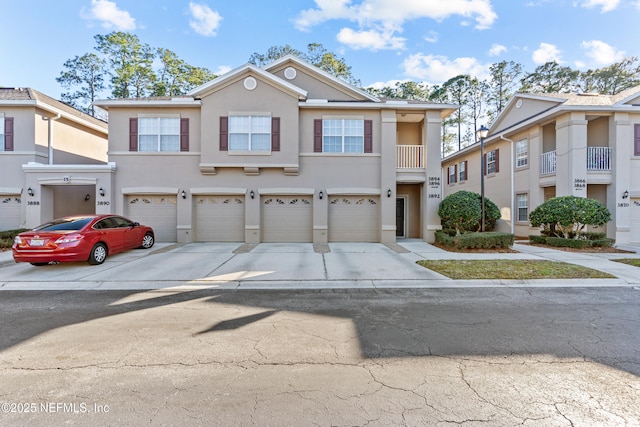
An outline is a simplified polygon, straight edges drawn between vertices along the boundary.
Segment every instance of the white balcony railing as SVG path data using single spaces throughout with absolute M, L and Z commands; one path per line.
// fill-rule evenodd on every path
M 612 152 L 611 148 L 607 147 L 588 147 L 587 154 L 587 171 L 611 171 L 611 156 Z
M 396 145 L 396 167 L 404 169 L 424 169 L 424 151 L 422 145 Z
M 587 171 L 612 171 L 612 149 L 608 147 L 587 147 Z M 545 175 L 556 174 L 556 150 L 544 153 L 541 156 L 541 167 L 540 174 Z
M 556 174 L 556 150 L 544 153 L 541 156 L 541 167 L 540 174 L 543 175 Z

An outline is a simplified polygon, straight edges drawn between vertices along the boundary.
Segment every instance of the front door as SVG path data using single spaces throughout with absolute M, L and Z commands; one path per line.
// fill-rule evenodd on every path
M 406 202 L 406 198 L 402 197 L 396 198 L 396 237 L 406 237 L 405 228 L 405 220 Z

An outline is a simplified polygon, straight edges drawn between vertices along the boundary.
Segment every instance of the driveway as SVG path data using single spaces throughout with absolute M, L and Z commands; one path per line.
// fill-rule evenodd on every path
M 458 254 L 445 251 L 420 240 L 405 240 L 398 244 L 354 243 L 307 244 L 303 243 L 264 243 L 260 244 L 224 243 L 158 244 L 151 250 L 134 250 L 109 257 L 103 265 L 91 266 L 85 263 L 70 263 L 37 267 L 25 263 L 15 264 L 3 253 L 5 259 L 0 270 L 0 290 L 141 289 L 164 289 L 177 287 L 214 288 L 286 289 L 301 288 L 376 288 L 494 286 L 569 286 L 636 285 L 640 283 L 637 267 L 611 262 L 610 258 L 639 255 L 635 254 L 609 254 L 605 256 L 569 253 L 519 245 L 517 253 Z M 525 281 L 485 280 L 455 281 L 416 264 L 419 259 L 550 259 L 576 263 L 612 273 L 617 279 L 580 280 Z

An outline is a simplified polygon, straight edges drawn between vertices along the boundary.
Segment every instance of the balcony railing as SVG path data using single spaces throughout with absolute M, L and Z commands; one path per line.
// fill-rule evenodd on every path
M 547 175 L 556 173 L 556 150 L 544 153 L 541 156 L 541 166 L 540 175 Z
M 611 148 L 607 147 L 588 147 L 587 156 L 587 170 L 592 171 L 611 171 L 611 156 L 612 152 Z
M 422 145 L 396 145 L 396 167 L 404 169 L 424 169 L 424 151 Z
M 608 147 L 587 147 L 587 171 L 612 171 L 612 149 Z M 540 174 L 545 175 L 556 174 L 556 150 L 544 153 L 541 156 L 541 167 Z

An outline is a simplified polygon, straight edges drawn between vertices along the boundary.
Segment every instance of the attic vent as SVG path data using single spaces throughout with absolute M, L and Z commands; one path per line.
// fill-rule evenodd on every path
M 284 75 L 288 80 L 292 80 L 296 78 L 297 72 L 295 68 L 291 67 L 287 67 L 284 72 Z
M 244 79 L 244 85 L 245 89 L 250 90 L 250 91 L 253 90 L 257 87 L 257 82 L 255 78 L 251 77 L 248 77 Z
M 599 96 L 599 93 L 591 92 L 589 93 L 579 93 L 578 96 L 591 96 L 589 97 Z

